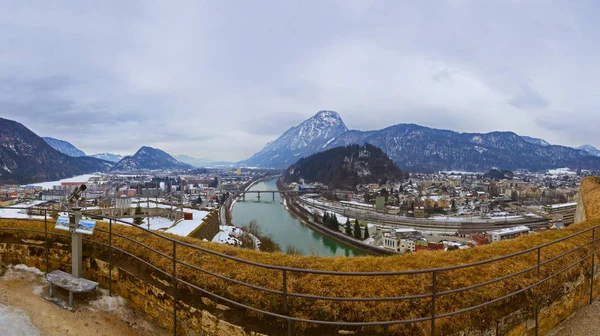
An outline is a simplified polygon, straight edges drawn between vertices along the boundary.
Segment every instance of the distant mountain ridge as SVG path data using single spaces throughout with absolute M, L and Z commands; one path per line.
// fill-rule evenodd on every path
M 295 160 L 318 152 L 336 147 L 368 143 L 382 149 L 401 169 L 423 172 L 445 170 L 461 170 L 485 172 L 495 168 L 508 170 L 525 169 L 536 171 L 564 167 L 588 169 L 600 169 L 600 158 L 590 154 L 586 151 L 569 147 L 552 145 L 545 140 L 518 135 L 512 132 L 468 133 L 460 133 L 448 130 L 435 129 L 412 124 L 398 124 L 383 129 L 370 131 L 348 130 L 337 112 L 329 111 L 322 111 L 297 126 L 290 128 L 284 134 L 247 160 L 239 163 L 251 166 L 283 168 Z M 335 128 L 326 128 L 327 123 L 320 120 L 330 118 L 335 121 Z M 327 136 L 313 137 L 307 136 L 306 128 L 313 130 L 312 134 L 318 133 Z M 302 144 L 301 151 L 293 145 Z
M 87 173 L 106 171 L 110 168 L 110 163 L 99 159 L 88 157 L 72 157 L 55 150 L 43 139 L 23 125 L 11 120 L 0 118 L 0 182 L 21 184 L 57 180 Z
M 92 157 L 108 161 L 113 162 L 118 162 L 124 158 L 124 156 L 118 154 L 106 153 L 100 153 L 96 154 L 90 155 Z
M 174 157 L 178 160 L 178 161 L 189 164 L 195 167 L 200 168 L 204 167 L 225 166 L 229 166 L 233 165 L 233 162 L 221 161 L 217 161 L 209 159 L 203 158 L 197 158 L 186 155 L 181 154 Z
M 600 150 L 588 144 L 586 144 L 576 148 L 587 152 L 591 155 L 596 156 L 600 156 Z
M 399 124 L 375 131 L 350 131 L 338 137 L 328 144 L 325 149 L 344 145 L 369 143 L 382 149 L 400 168 L 415 171 L 459 170 L 476 171 L 487 171 L 495 168 L 511 170 L 522 169 L 537 171 L 560 167 L 565 167 L 591 169 L 600 169 L 600 158 L 591 156 L 587 152 L 563 146 L 532 144 L 513 132 L 469 133 L 459 133 L 452 131 L 435 129 L 412 124 Z
M 126 156 L 112 167 L 112 171 L 123 171 L 146 170 L 178 169 L 189 169 L 194 168 L 190 165 L 177 160 L 167 153 L 159 149 L 143 146 L 132 156 Z
M 42 137 L 51 147 L 64 154 L 68 155 L 72 157 L 77 157 L 86 156 L 85 152 L 79 149 L 72 144 L 66 141 L 57 139 L 50 137 Z
M 521 136 L 522 139 L 530 143 L 539 145 L 544 146 L 549 146 L 552 145 L 548 142 L 544 140 L 539 138 L 535 138 L 527 136 Z
M 337 147 L 302 158 L 287 168 L 284 177 L 286 182 L 299 182 L 303 180 L 308 183 L 320 182 L 332 189 L 353 190 L 360 184 L 368 184 L 373 183 L 384 184 L 390 181 L 401 181 L 407 178 L 409 174 L 400 170 L 381 149 L 369 144 L 360 145 L 355 144 L 343 147 Z
M 260 151 L 256 153 L 250 158 L 238 163 L 249 166 L 264 167 L 284 168 L 295 162 L 300 158 L 308 156 L 321 150 L 324 145 L 336 137 L 348 131 L 346 126 L 337 112 L 333 111 L 323 110 L 317 113 L 297 126 L 292 127 L 277 139 L 269 143 Z

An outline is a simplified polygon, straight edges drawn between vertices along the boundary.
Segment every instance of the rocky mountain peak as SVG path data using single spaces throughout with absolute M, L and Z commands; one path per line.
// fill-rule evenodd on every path
M 322 110 L 298 125 L 290 128 L 281 136 L 277 139 L 269 143 L 260 151 L 247 160 L 239 163 L 250 166 L 283 168 L 296 161 L 300 158 L 308 156 L 321 150 L 324 145 L 336 137 L 349 131 L 340 116 L 336 111 Z

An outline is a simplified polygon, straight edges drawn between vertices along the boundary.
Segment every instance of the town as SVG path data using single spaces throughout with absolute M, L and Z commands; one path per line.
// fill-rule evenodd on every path
M 319 183 L 291 183 L 284 188 L 298 192 L 288 198 L 315 223 L 326 226 L 323 217 L 335 218 L 336 224 L 328 228 L 360 244 L 398 253 L 417 252 L 427 250 L 444 250 L 463 249 L 550 229 L 561 229 L 573 223 L 580 179 L 590 172 L 556 169 L 541 173 L 493 171 L 483 173 L 450 171 L 433 174 L 411 174 L 406 181 L 383 184 L 360 185 L 354 190 L 331 190 Z M 66 199 L 74 189 L 82 184 L 87 186 L 81 206 L 88 215 L 108 216 L 151 229 L 184 236 L 190 236 L 239 246 L 243 245 L 240 231 L 228 228 L 234 224 L 245 225 L 231 218 L 231 210 L 237 199 L 244 200 L 249 186 L 260 179 L 278 175 L 278 169 L 221 168 L 199 169 L 192 173 L 176 173 L 168 171 L 154 171 L 128 175 L 110 174 L 90 174 L 58 181 L 24 185 L 3 185 L 0 189 L 0 216 L 6 218 L 31 218 L 56 217 L 58 213 L 67 209 Z M 258 249 L 260 244 L 254 236 L 249 247 Z M 269 201 L 271 196 L 263 196 L 263 201 Z

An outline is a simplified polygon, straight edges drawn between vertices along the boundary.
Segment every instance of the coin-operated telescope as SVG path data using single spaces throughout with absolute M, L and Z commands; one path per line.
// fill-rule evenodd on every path
M 84 183 L 80 186 L 75 188 L 73 192 L 71 194 L 68 199 L 69 205 L 74 204 L 77 208 L 79 200 L 82 200 L 82 196 L 81 198 L 82 193 L 86 191 L 87 187 Z

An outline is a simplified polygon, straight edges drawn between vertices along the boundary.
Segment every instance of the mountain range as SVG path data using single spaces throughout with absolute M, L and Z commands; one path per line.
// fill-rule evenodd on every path
M 101 171 L 107 171 L 110 167 L 110 163 L 99 159 L 84 156 L 78 157 L 71 157 L 52 148 L 46 141 L 18 122 L 0 118 L 0 182 L 5 183 L 29 183 L 56 180 L 82 174 Z
M 194 167 L 200 168 L 204 167 L 227 166 L 231 166 L 235 163 L 224 161 L 217 161 L 209 159 L 203 158 L 197 158 L 186 155 L 178 155 L 174 157 L 179 161 L 188 164 Z
M 77 157 L 86 156 L 85 152 L 79 149 L 70 143 L 66 141 L 57 139 L 50 137 L 43 137 L 41 138 L 47 142 L 51 147 L 60 152 L 69 156 L 73 157 Z
M 591 155 L 596 156 L 600 156 L 600 150 L 588 144 L 585 145 L 583 145 L 576 148 L 587 152 Z
M 124 158 L 124 156 L 116 154 L 108 153 L 97 153 L 99 154 L 94 154 L 89 156 L 112 162 L 118 162 Z
M 255 154 L 250 158 L 239 163 L 248 166 L 263 167 L 284 168 L 295 162 L 299 159 L 323 150 L 328 143 L 333 139 L 347 132 L 348 129 L 337 112 L 323 110 L 306 120 L 300 124 L 289 129 L 277 139 L 265 145 L 263 149 Z
M 600 157 L 594 156 L 587 151 L 569 147 L 552 145 L 541 139 L 520 136 L 512 132 L 470 133 L 463 133 L 420 126 L 413 124 L 399 124 L 379 130 L 368 131 L 348 130 L 338 113 L 333 111 L 322 111 L 298 125 L 287 130 L 284 134 L 247 160 L 239 163 L 250 166 L 284 168 L 302 157 L 335 147 L 369 143 L 381 149 L 402 169 L 421 172 L 445 170 L 487 171 L 495 168 L 512 170 L 523 169 L 534 171 L 563 167 L 590 169 L 600 169 Z
M 116 171 L 152 170 L 163 169 L 189 169 L 194 168 L 190 165 L 179 161 L 174 158 L 162 150 L 146 146 L 142 146 L 134 155 L 125 157 L 114 165 L 111 170 Z

